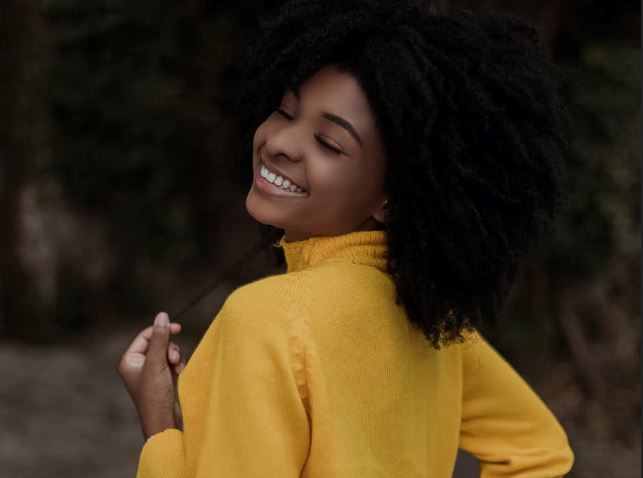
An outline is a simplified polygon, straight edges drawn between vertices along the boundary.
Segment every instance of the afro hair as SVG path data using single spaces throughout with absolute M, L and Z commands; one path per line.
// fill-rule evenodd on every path
M 260 22 L 260 33 L 245 58 L 244 71 L 238 92 L 239 130 L 242 134 L 238 154 L 238 172 L 250 182 L 252 139 L 255 129 L 276 108 L 285 90 L 295 88 L 329 63 L 357 78 L 375 114 L 376 126 L 385 147 L 386 166 L 384 192 L 388 196 L 387 268 L 396 288 L 396 303 L 404 306 L 409 322 L 422 331 L 434 348 L 464 340 L 463 332 L 496 323 L 496 316 L 535 241 L 542 237 L 564 200 L 564 160 L 570 115 L 565 100 L 567 82 L 562 69 L 547 57 L 536 29 L 520 18 L 508 14 L 476 13 L 463 9 L 437 13 L 429 2 L 373 0 L 290 0 Z

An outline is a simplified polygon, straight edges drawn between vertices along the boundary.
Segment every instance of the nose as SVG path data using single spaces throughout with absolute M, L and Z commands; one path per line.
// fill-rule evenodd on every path
M 288 127 L 266 133 L 264 155 L 270 158 L 276 158 L 281 155 L 292 161 L 297 162 L 301 161 L 303 148 L 301 137 L 293 127 Z

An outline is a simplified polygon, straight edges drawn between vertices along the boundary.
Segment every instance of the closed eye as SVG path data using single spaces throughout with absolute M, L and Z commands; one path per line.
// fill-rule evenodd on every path
M 331 150 L 333 152 L 338 155 L 339 155 L 343 152 L 342 151 L 321 140 L 319 136 L 315 135 L 315 137 L 320 144 L 327 149 Z
M 279 108 L 276 111 L 287 119 L 292 120 L 293 118 L 293 117 L 289 115 L 283 110 Z
M 326 149 L 331 151 L 338 156 L 344 152 L 332 146 L 328 143 L 322 140 L 319 135 L 314 135 L 320 145 Z M 281 115 L 289 120 L 293 120 L 295 118 L 286 113 L 283 109 L 279 108 L 276 111 Z

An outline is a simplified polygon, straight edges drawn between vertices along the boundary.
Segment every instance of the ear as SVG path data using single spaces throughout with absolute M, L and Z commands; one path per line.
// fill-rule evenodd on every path
M 389 211 L 388 206 L 388 199 L 385 199 L 381 205 L 373 214 L 373 216 L 378 222 L 383 223 L 387 222 L 387 216 Z

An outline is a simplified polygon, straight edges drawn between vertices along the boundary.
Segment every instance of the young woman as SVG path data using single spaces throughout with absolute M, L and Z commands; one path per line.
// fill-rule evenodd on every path
M 543 57 L 535 31 L 516 19 L 467 13 L 435 14 L 412 2 L 345 0 L 291 0 L 270 17 L 249 56 L 239 104 L 245 114 L 244 158 L 252 175 L 245 206 L 253 218 L 278 232 L 288 271 L 243 285 L 229 296 L 184 369 L 170 335 L 181 329 L 163 313 L 133 341 L 118 367 L 140 414 L 146 441 L 139 460 L 138 477 L 450 477 L 459 447 L 480 459 L 482 477 L 561 477 L 572 467 L 573 453 L 560 423 L 529 386 L 480 334 L 482 324 L 492 322 L 529 248 L 560 204 L 562 162 L 567 115 L 557 69 Z

